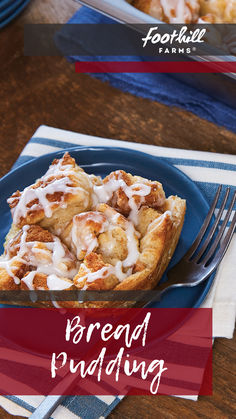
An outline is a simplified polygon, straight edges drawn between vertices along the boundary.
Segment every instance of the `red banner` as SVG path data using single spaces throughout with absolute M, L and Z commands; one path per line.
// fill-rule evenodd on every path
M 173 61 L 159 62 L 154 61 L 148 62 L 136 62 L 98 61 L 91 61 L 87 62 L 75 62 L 75 71 L 78 73 L 236 73 L 236 62 L 203 62 L 191 61 L 171 62 Z
M 210 309 L 144 309 L 140 308 L 122 309 L 73 309 L 1 308 L 0 385 L 0 394 L 5 395 L 15 394 L 34 395 L 62 394 L 69 395 L 122 395 L 126 394 L 165 395 L 208 395 L 212 393 L 211 353 L 212 349 L 212 314 Z

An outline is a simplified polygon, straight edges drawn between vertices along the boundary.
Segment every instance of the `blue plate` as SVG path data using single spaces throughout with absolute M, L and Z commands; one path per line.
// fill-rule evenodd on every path
M 167 195 L 177 195 L 187 200 L 187 209 L 185 221 L 181 236 L 176 250 L 169 267 L 173 266 L 181 259 L 188 249 L 199 231 L 202 224 L 209 209 L 208 203 L 194 182 L 180 171 L 159 158 L 140 152 L 121 148 L 99 147 L 77 147 L 45 155 L 39 158 L 34 159 L 11 172 L 0 180 L 0 253 L 3 249 L 4 239 L 11 225 L 11 215 L 6 200 L 10 195 L 18 189 L 21 190 L 43 175 L 54 158 L 60 158 L 65 151 L 69 151 L 71 155 L 75 158 L 77 162 L 87 173 L 92 174 L 99 175 L 103 177 L 107 175 L 112 171 L 122 169 L 128 172 L 161 182 Z M 160 302 L 154 304 L 155 307 L 197 307 L 201 304 L 208 292 L 212 283 L 214 276 L 211 276 L 207 281 L 195 287 L 187 288 L 174 289 L 165 294 Z M 165 273 L 162 280 L 166 279 Z
M 2 28 L 5 26 L 21 13 L 28 4 L 31 1 L 29 0 L 18 0 L 14 2 L 8 7 L 2 11 L 0 11 L 0 28 Z

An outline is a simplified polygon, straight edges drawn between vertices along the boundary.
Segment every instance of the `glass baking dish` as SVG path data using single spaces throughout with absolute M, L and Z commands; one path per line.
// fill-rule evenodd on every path
M 177 73 L 171 73 L 171 77 L 177 78 L 185 83 L 195 87 L 212 96 L 217 99 L 222 101 L 230 106 L 236 107 L 236 73 L 183 73 L 185 74 Z M 110 17 L 119 22 L 129 24 L 161 24 L 164 23 L 142 12 L 134 7 L 126 0 L 75 0 L 78 2 L 100 12 L 105 15 Z M 236 57 L 232 55 L 225 56 L 219 56 L 215 57 L 211 56 L 205 56 L 189 57 L 186 59 L 201 61 L 215 61 L 224 63 L 224 61 L 236 61 Z

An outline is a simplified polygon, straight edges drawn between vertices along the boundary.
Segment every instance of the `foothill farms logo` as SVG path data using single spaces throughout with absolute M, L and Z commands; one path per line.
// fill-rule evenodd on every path
M 150 44 L 158 46 L 156 50 L 157 54 L 190 54 L 196 50 L 196 46 L 193 44 L 201 44 L 205 42 L 203 38 L 205 35 L 207 30 L 204 28 L 197 28 L 194 30 L 189 30 L 187 26 L 182 26 L 179 30 L 175 29 L 169 32 L 163 32 L 163 29 L 157 26 L 149 28 L 148 32 L 146 36 L 142 38 L 143 44 L 143 48 L 150 46 Z M 166 24 L 165 27 L 166 30 Z

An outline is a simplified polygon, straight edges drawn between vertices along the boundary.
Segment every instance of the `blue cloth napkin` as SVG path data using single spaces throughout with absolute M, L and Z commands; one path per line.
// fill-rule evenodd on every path
M 91 75 L 103 81 L 107 81 L 113 86 L 124 91 L 130 92 L 132 94 L 160 102 L 170 106 L 176 106 L 194 113 L 200 117 L 227 128 L 236 133 L 236 110 L 216 100 L 196 89 L 176 80 L 170 76 L 165 74 L 151 73 L 99 73 Z M 81 7 L 67 23 L 112 23 L 114 21 L 86 7 Z M 69 61 L 89 61 L 92 57 L 69 57 Z M 97 61 L 108 60 L 108 57 L 95 57 L 91 59 Z M 122 57 L 121 60 L 133 61 L 134 57 Z M 112 57 L 112 61 L 120 59 L 116 57 Z M 142 58 L 135 57 L 135 60 L 142 60 Z M 78 42 L 76 39 L 72 41 Z

